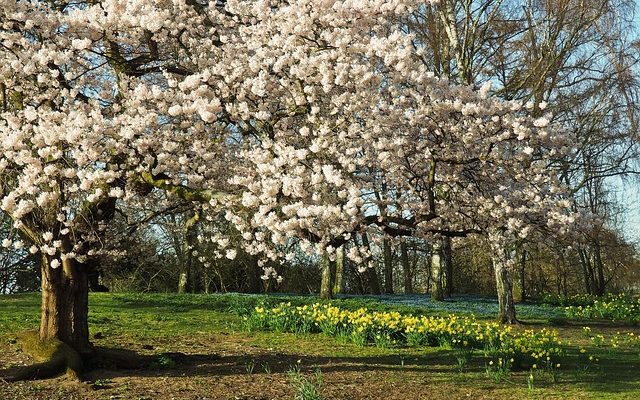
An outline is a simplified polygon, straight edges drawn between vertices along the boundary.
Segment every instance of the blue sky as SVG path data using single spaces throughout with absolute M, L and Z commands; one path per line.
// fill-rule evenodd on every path
M 620 219 L 620 227 L 622 228 L 626 238 L 640 245 L 640 182 L 636 179 L 632 179 L 626 182 L 619 182 L 617 185 L 619 188 L 617 195 L 619 202 L 626 209 Z

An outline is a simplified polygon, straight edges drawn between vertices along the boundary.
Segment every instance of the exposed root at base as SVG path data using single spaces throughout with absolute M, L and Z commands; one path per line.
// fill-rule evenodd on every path
M 132 350 L 98 347 L 94 347 L 90 353 L 82 355 L 68 345 L 56 339 L 40 340 L 38 331 L 27 331 L 17 335 L 17 340 L 21 347 L 23 352 L 34 358 L 38 363 L 33 365 L 12 367 L 0 371 L 0 379 L 9 382 L 44 379 L 66 374 L 71 379 L 78 382 L 82 382 L 82 373 L 96 368 L 119 369 L 142 369 L 150 366 L 157 361 L 158 355 L 141 355 Z M 162 355 L 168 356 L 174 359 L 180 359 L 186 355 L 180 353 L 163 353 Z
M 18 366 L 0 371 L 0 379 L 10 382 L 41 379 L 53 377 L 65 373 L 71 378 L 80 382 L 83 365 L 81 356 L 72 348 L 66 344 L 56 339 L 40 340 L 37 331 L 27 331 L 17 335 L 18 342 L 21 346 L 23 352 L 33 357 L 39 363 L 27 366 Z

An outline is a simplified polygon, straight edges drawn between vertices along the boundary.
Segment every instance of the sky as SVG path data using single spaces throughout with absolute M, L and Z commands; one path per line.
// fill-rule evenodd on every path
M 619 188 L 616 194 L 620 205 L 623 207 L 624 211 L 620 218 L 620 224 L 624 234 L 627 239 L 639 245 L 640 245 L 640 180 L 636 179 L 625 182 L 619 182 L 615 185 Z

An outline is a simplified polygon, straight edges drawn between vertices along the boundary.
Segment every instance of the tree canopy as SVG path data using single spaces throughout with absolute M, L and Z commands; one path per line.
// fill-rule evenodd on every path
M 154 189 L 198 205 L 205 220 L 224 216 L 241 235 L 246 252 L 268 259 L 287 258 L 286 243 L 296 239 L 304 251 L 335 258 L 337 248 L 370 225 L 387 235 L 416 237 L 485 235 L 506 255 L 512 242 L 545 232 L 566 233 L 576 219 L 559 171 L 563 159 L 576 151 L 572 132 L 552 123 L 543 103 L 501 99 L 491 94 L 491 80 L 479 88 L 467 82 L 459 85 L 433 73 L 405 20 L 426 5 L 422 0 L 328 1 L 252 1 L 200 2 L 192 0 L 158 1 L 20 1 L 0 0 L 0 137 L 1 209 L 11 217 L 16 234 L 2 245 L 24 247 L 41 257 L 43 276 L 43 320 L 40 337 L 57 336 L 82 351 L 89 347 L 86 325 L 86 274 L 105 245 L 105 232 L 120 203 L 133 208 Z M 213 232 L 202 239 L 212 241 L 230 260 L 237 254 L 223 234 Z M 354 246 L 347 257 L 361 263 L 369 256 L 365 246 Z M 71 291 L 80 297 L 70 302 L 64 291 Z

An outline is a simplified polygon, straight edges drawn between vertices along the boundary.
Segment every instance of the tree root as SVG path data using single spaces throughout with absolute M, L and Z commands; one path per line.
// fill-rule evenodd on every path
M 0 379 L 10 382 L 41 379 L 54 377 L 65 373 L 74 380 L 80 381 L 83 368 L 83 363 L 82 358 L 79 353 L 66 344 L 56 339 L 40 340 L 39 335 L 37 331 L 27 331 L 17 335 L 18 343 L 21 345 L 22 351 L 33 357 L 38 363 L 27 366 L 18 366 L 0 371 Z
M 68 377 L 78 382 L 82 382 L 82 373 L 97 368 L 120 369 L 141 369 L 149 367 L 157 362 L 158 355 L 141 355 L 132 350 L 98 347 L 94 347 L 92 352 L 85 354 L 81 354 L 66 344 L 57 339 L 40 340 L 38 331 L 27 331 L 17 335 L 17 340 L 21 347 L 23 352 L 34 358 L 38 363 L 26 366 L 16 366 L 0 371 L 0 379 L 9 382 L 44 379 L 58 376 L 66 373 Z M 180 359 L 186 355 L 180 353 L 162 353 L 173 359 Z

